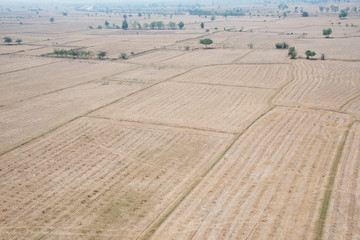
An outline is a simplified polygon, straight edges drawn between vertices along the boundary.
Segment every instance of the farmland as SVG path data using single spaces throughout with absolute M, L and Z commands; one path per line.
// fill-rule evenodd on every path
M 0 48 L 0 239 L 261 239 L 358 239 L 360 235 L 359 166 L 360 150 L 360 13 L 354 9 L 360 2 L 333 3 L 348 11 L 348 17 L 339 19 L 339 11 L 319 11 L 319 4 L 293 3 L 283 9 L 275 3 L 233 6 L 222 3 L 217 6 L 196 6 L 206 11 L 213 8 L 213 16 L 191 15 L 188 7 L 176 5 L 96 5 L 92 6 L 63 4 L 38 6 L 4 3 L 0 2 L 0 33 L 2 41 Z M 296 49 L 297 56 L 291 60 L 286 49 L 276 49 L 275 44 L 284 42 Z M 333 33 L 327 38 L 323 35 L 324 28 L 331 28 Z M 207 45 L 201 44 L 200 39 L 210 38 L 214 43 Z M 306 59 L 305 50 L 315 51 L 316 55 Z M 310 17 L 301 17 L 305 10 Z M 65 50 L 67 54 L 53 54 Z

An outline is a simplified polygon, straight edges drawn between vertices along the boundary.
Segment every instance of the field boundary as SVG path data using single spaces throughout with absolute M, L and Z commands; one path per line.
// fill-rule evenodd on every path
M 233 139 L 228 145 L 216 158 L 210 165 L 210 166 L 203 171 L 184 192 L 180 194 L 178 198 L 167 208 L 161 213 L 159 215 L 154 221 L 154 222 L 149 225 L 149 227 L 144 230 L 136 239 L 145 240 L 150 238 L 161 225 L 174 211 L 183 201 L 198 185 L 202 180 L 220 161 L 236 142 L 248 129 L 269 112 L 275 108 L 271 107 L 265 111 L 248 125 L 244 130 L 239 133 L 235 135 Z
M 346 142 L 349 134 L 349 132 L 355 121 L 354 121 L 348 125 L 340 144 L 337 151 L 337 154 L 334 160 L 332 165 L 328 182 L 325 188 L 324 196 L 322 200 L 321 207 L 319 212 L 319 216 L 316 224 L 315 233 L 315 240 L 321 240 L 323 235 L 324 227 L 330 202 L 336 175 L 338 167 L 339 166 L 343 151 Z

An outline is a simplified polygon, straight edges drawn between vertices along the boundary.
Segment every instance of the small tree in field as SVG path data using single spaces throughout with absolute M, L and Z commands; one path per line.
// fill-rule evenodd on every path
M 202 22 L 200 26 L 201 26 L 201 29 L 205 28 L 204 27 L 204 23 Z
M 323 35 L 327 36 L 325 37 L 328 38 L 329 38 L 329 35 L 332 34 L 332 29 L 330 28 L 326 29 L 323 29 Z
M 305 53 L 306 57 L 307 55 L 306 59 L 310 59 L 310 57 L 312 57 L 316 55 L 316 52 L 309 50 L 308 49 Z
M 49 19 L 51 23 L 54 23 L 55 19 L 52 17 Z
M 107 53 L 103 51 L 101 51 L 97 54 L 99 58 L 99 59 L 103 59 L 106 55 Z
M 184 23 L 183 22 L 179 22 L 178 25 L 178 27 L 181 29 L 179 30 L 183 29 L 184 25 Z
M 122 25 L 122 29 L 124 29 L 124 30 L 128 29 L 128 24 L 126 20 L 123 20 Z
M 340 14 L 339 15 L 340 20 L 341 19 L 345 18 L 348 14 L 346 10 L 341 10 Z
M 9 37 L 5 37 L 3 38 L 4 42 L 5 43 L 10 44 L 12 41 L 13 40 Z
M 22 42 L 22 39 L 18 39 L 15 41 L 19 46 Z
M 126 59 L 127 54 L 124 52 L 123 51 L 120 55 L 120 58 L 125 59 Z
M 288 52 L 288 56 L 290 56 L 290 59 L 296 59 L 297 53 L 295 49 L 295 47 L 290 47 Z
M 206 46 L 207 49 L 209 44 L 210 46 L 213 42 L 214 41 L 208 38 L 206 39 L 202 39 L 201 38 L 200 43 Z

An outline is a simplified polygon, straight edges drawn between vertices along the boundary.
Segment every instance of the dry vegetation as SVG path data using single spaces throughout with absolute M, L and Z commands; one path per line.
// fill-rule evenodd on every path
M 358 239 L 360 235 L 359 221 L 360 95 L 360 2 L 324 2 L 325 8 L 334 5 L 340 6 L 338 12 L 319 10 L 319 4 L 292 3 L 283 9 L 278 4 L 232 5 L 219 4 L 215 18 L 202 14 L 188 15 L 192 5 L 150 5 L 145 9 L 95 5 L 92 9 L 83 7 L 47 6 L 43 8 L 4 4 L 0 6 L 0 38 L 10 37 L 14 41 L 0 44 L 0 239 L 302 239 Z M 53 50 L 93 52 L 86 60 L 73 55 L 57 56 Z M 287 49 L 275 49 L 277 42 L 285 42 L 296 47 L 297 59 L 290 59 Z M 339 10 L 349 7 L 348 16 L 339 20 Z M 212 38 L 213 43 L 205 48 L 198 40 Z M 311 60 L 305 60 L 305 50 L 317 52 Z M 327 39 L 322 34 L 324 28 L 332 28 L 333 33 Z M 150 22 L 163 22 L 162 26 L 151 29 Z M 211 11 L 215 6 L 200 6 L 203 11 Z M 234 14 L 235 8 L 240 16 L 223 15 L 221 11 Z M 128 29 L 121 29 L 125 13 Z M 301 17 L 301 11 L 309 12 L 309 17 Z M 181 21 L 186 25 L 180 30 L 177 24 Z M 97 56 L 100 51 L 106 52 L 105 56 Z M 320 60 L 321 53 L 325 55 L 325 60 Z

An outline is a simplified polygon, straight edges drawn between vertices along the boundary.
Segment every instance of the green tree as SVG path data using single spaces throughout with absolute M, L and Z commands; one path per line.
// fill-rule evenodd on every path
M 157 20 L 156 25 L 158 29 L 162 29 L 164 26 L 164 25 L 162 21 L 158 21 Z
M 22 39 L 18 39 L 15 41 L 19 46 L 22 42 Z
M 56 20 L 52 17 L 50 19 L 51 24 L 52 23 Z
M 332 34 L 332 29 L 330 28 L 326 29 L 323 29 L 323 35 L 327 37 L 325 38 L 329 38 L 329 35 Z
M 5 43 L 10 44 L 12 41 L 13 40 L 9 37 L 5 37 L 3 38 L 4 42 Z
M 319 6 L 319 9 L 322 13 L 324 9 L 324 6 Z
M 97 55 L 99 58 L 100 59 L 104 58 L 107 54 L 105 51 L 100 51 L 100 53 L 99 51 Z
M 215 16 L 212 16 L 211 19 L 211 21 L 214 21 L 215 20 Z
M 203 22 L 200 24 L 202 30 L 203 28 L 204 30 L 204 23 Z
M 176 30 L 176 23 L 174 22 L 169 22 L 168 27 L 169 25 L 170 29 L 174 30 L 175 28 Z
M 346 10 L 341 10 L 340 14 L 339 15 L 340 20 L 341 19 L 345 18 L 348 14 Z
M 308 12 L 303 12 L 302 15 L 302 17 L 308 17 L 308 15 L 309 17 Z
M 104 25 L 107 27 L 109 27 L 109 22 L 107 21 L 105 21 Z
M 128 24 L 126 20 L 123 20 L 122 25 L 122 29 L 127 30 L 128 28 Z
M 178 23 L 178 28 L 179 26 L 180 30 L 184 27 L 184 23 L 182 21 Z
M 200 44 L 202 44 L 206 46 L 207 49 L 209 44 L 210 46 L 213 42 L 214 41 L 208 38 L 204 39 L 202 39 L 200 40 Z
M 297 53 L 295 49 L 295 47 L 290 47 L 288 53 L 288 57 L 289 55 L 291 59 L 295 59 L 297 55 Z
M 310 57 L 312 57 L 316 55 L 316 52 L 309 50 L 308 49 L 305 53 L 306 57 L 307 55 L 306 59 L 310 59 Z

